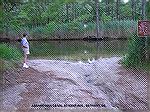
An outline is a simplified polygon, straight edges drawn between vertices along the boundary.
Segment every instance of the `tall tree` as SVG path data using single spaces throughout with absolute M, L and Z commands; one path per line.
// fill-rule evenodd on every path
M 110 4 L 110 0 L 105 0 L 105 7 L 106 9 L 105 10 L 108 15 L 110 15 L 110 10 L 109 6 Z
M 131 4 L 132 14 L 132 20 L 135 20 L 136 8 L 136 1 L 135 0 L 131 0 Z
M 119 20 L 120 20 L 120 15 L 119 17 L 120 9 L 119 11 L 120 7 L 120 0 L 116 0 L 116 19 Z
M 142 0 L 142 19 L 145 20 L 146 18 L 146 0 Z
M 96 35 L 97 33 L 96 37 L 99 38 L 100 34 L 99 36 L 99 29 L 100 31 L 99 24 L 99 0 L 95 0 L 96 8 Z

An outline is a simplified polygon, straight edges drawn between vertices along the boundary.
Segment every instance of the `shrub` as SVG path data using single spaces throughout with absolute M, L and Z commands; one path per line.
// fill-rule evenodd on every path
M 84 29 L 87 31 L 92 31 L 96 29 L 96 23 L 92 22 L 88 22 L 90 23 L 87 23 L 87 27 Z
M 125 30 L 126 30 L 130 32 L 131 28 L 135 28 L 133 29 L 136 30 L 137 24 L 137 22 L 136 21 L 132 21 L 128 20 L 124 21 L 123 20 L 121 21 L 112 21 L 104 22 L 103 25 L 103 29 L 106 30 L 110 29 L 116 31 L 116 29 Z
M 84 31 L 83 28 L 84 28 L 82 23 L 77 21 L 73 21 L 70 23 L 68 23 L 68 28 L 69 32 L 83 32 Z
M 33 28 L 31 32 L 31 36 L 32 35 L 36 37 L 40 37 L 40 38 L 44 36 L 45 34 L 45 27 L 40 26 L 40 27 Z
M 122 62 L 123 62 L 123 64 L 127 67 L 139 67 L 140 65 L 140 68 L 143 64 L 145 60 L 145 55 L 144 51 L 145 53 L 144 40 L 145 42 L 144 38 L 141 38 L 134 34 L 135 35 L 132 35 L 129 39 L 128 49 L 127 53 Z

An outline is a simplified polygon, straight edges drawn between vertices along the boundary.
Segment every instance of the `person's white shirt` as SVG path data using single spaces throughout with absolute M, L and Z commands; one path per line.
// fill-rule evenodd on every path
M 29 48 L 29 44 L 26 38 L 27 37 L 23 37 L 23 39 L 21 41 L 21 45 L 27 47 L 28 50 Z

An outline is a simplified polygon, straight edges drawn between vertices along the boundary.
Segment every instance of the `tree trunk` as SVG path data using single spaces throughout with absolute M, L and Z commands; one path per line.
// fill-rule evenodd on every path
M 142 20 L 145 20 L 146 18 L 146 0 L 142 0 Z
M 77 3 L 75 1 L 74 8 L 74 17 L 76 20 L 77 16 Z
M 66 15 L 67 19 L 66 17 L 66 22 L 69 22 L 69 6 L 70 5 L 66 4 Z
M 136 6 L 135 8 L 136 4 L 135 0 L 131 0 L 131 4 L 132 14 L 132 20 L 135 20 Z
M 99 28 L 100 30 L 99 25 L 99 0 L 95 0 L 96 6 L 96 38 L 99 38 L 100 34 L 99 36 Z
M 117 0 L 116 3 L 116 19 L 119 20 L 120 20 L 120 17 L 119 12 L 120 12 L 119 8 L 120 4 L 120 0 Z
M 104 10 L 106 10 L 106 14 L 110 15 L 110 10 L 109 7 L 110 9 L 109 4 L 110 6 L 109 1 L 111 0 L 105 0 L 106 9 Z

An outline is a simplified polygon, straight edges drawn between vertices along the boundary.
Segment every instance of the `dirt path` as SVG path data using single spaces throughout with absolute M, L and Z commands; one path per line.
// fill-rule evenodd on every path
M 4 73 L 3 82 L 4 85 L 1 93 L 3 97 L 1 110 L 8 112 L 12 112 L 12 110 L 20 112 L 37 111 L 47 110 L 51 112 L 54 109 L 59 109 L 63 110 L 64 109 L 69 111 L 68 109 L 76 109 L 82 110 L 91 111 L 91 108 L 97 111 L 104 109 L 110 109 L 110 111 L 120 112 L 122 110 L 127 112 L 130 110 L 137 112 L 137 111 L 142 112 L 148 112 L 148 101 L 147 97 L 148 95 L 147 91 L 148 85 L 148 76 L 146 72 L 137 70 L 129 70 L 123 68 L 118 62 L 120 58 L 115 57 L 113 58 L 106 58 L 97 60 L 90 63 L 86 62 L 85 63 L 81 62 L 74 62 L 54 60 L 29 60 L 30 69 L 19 69 L 16 71 L 8 71 Z M 96 107 L 93 106 L 97 103 Z M 75 105 L 69 105 L 73 103 Z

